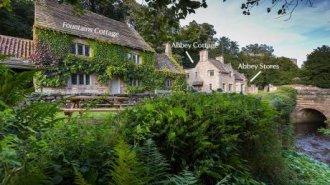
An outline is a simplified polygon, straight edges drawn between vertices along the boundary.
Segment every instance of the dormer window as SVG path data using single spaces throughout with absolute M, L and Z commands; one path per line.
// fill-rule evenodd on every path
M 89 57 L 90 55 L 90 47 L 87 45 L 79 43 L 73 43 L 71 46 L 71 53 L 76 55 L 85 56 Z

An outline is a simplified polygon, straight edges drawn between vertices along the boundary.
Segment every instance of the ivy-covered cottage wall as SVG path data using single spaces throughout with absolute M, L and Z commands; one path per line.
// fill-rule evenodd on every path
M 71 74 L 90 74 L 92 78 L 97 79 L 97 83 L 90 87 L 97 91 L 104 93 L 108 92 L 109 88 L 109 81 L 114 78 L 119 78 L 125 85 L 125 93 L 145 92 L 147 91 L 152 92 L 156 89 L 165 89 L 165 79 L 172 79 L 172 90 L 179 91 L 185 89 L 186 83 L 184 73 L 180 74 L 173 73 L 167 69 L 156 69 L 155 53 L 151 52 L 135 50 L 106 42 L 94 40 L 84 39 L 91 50 L 91 57 L 79 56 L 70 53 L 71 44 L 78 38 L 74 36 L 65 34 L 60 32 L 35 28 L 34 33 L 34 39 L 36 42 L 36 48 L 35 52 L 31 57 L 32 61 L 41 69 L 35 76 L 35 84 L 38 89 L 52 89 L 58 92 L 68 90 L 68 84 Z M 139 54 L 142 60 L 142 64 L 135 64 L 132 58 L 130 62 L 126 54 L 133 52 Z M 140 82 L 138 86 L 129 86 L 130 79 L 134 79 Z

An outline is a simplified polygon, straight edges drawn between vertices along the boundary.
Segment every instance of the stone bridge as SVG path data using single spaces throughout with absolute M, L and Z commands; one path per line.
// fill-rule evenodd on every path
M 330 120 L 330 89 L 325 89 L 309 86 L 295 85 L 293 86 L 297 91 L 297 104 L 294 112 L 293 113 L 294 118 L 293 116 L 295 122 L 304 121 L 300 119 L 302 119 L 306 118 L 306 115 L 310 115 L 307 117 L 311 117 L 311 119 L 322 120 L 320 121 Z

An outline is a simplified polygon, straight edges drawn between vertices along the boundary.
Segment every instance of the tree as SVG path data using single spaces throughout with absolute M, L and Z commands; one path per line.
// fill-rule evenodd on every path
M 204 48 L 197 48 L 193 47 L 193 43 L 197 43 L 194 45 L 203 44 L 215 44 L 216 40 L 214 37 L 216 33 L 216 32 L 213 25 L 206 23 L 199 24 L 195 21 L 192 21 L 187 25 L 181 28 L 177 35 L 175 39 L 175 42 L 185 43 L 187 44 L 191 44 L 192 46 L 191 48 L 175 48 L 173 49 L 174 53 L 183 56 L 183 66 L 187 68 L 195 66 L 199 60 L 199 51 L 203 49 Z M 185 53 L 187 50 L 195 62 L 193 65 Z
M 5 35 L 16 36 L 30 39 L 31 37 L 32 39 L 32 29 L 34 18 L 34 8 L 33 1 L 27 0 L 14 0 L 10 2 L 10 4 L 11 8 L 9 12 L 7 9 L 0 8 L 0 33 Z
M 236 41 L 232 41 L 227 37 L 219 37 L 221 38 L 217 39 L 217 47 L 209 51 L 211 57 L 215 57 L 221 55 L 225 55 L 223 56 L 230 55 L 237 56 L 239 52 L 239 46 L 237 42 Z
M 277 14 L 282 16 L 289 15 L 289 19 L 291 18 L 292 14 L 298 6 L 299 4 L 303 4 L 303 5 L 312 7 L 315 0 L 273 0 L 269 1 L 267 1 L 272 3 L 267 7 L 267 12 L 270 13 L 274 8 L 276 12 L 277 10 Z M 245 2 L 241 4 L 242 13 L 245 15 L 251 15 L 250 10 L 256 6 L 260 6 L 258 5 L 262 3 L 265 1 L 257 0 L 244 0 Z M 223 2 L 227 1 L 228 0 L 223 0 Z
M 187 15 L 191 13 L 195 13 L 195 9 L 201 8 L 201 7 L 205 8 L 207 7 L 206 0 L 199 1 L 197 0 L 186 0 L 182 1 L 178 0 L 146 0 L 148 7 L 149 7 L 155 10 L 162 9 L 165 7 L 169 7 L 167 8 L 174 14 L 177 19 L 184 19 Z
M 250 44 L 242 48 L 242 52 L 249 55 L 256 55 L 254 56 L 261 55 L 272 55 L 274 51 L 273 47 L 271 46 L 269 46 L 265 44 Z
M 312 52 L 312 53 L 307 56 L 307 61 L 303 64 L 301 73 L 300 77 L 303 83 L 307 84 L 308 85 L 314 85 L 323 88 L 330 88 L 330 46 L 322 45 L 324 46 L 319 47 Z
M 176 33 L 179 28 L 180 24 L 178 18 L 176 18 L 175 13 L 171 9 L 166 6 L 162 7 L 155 7 L 155 8 L 143 5 L 138 4 L 135 0 L 126 0 L 125 3 L 127 5 L 128 9 L 127 21 L 130 22 L 149 45 L 159 52 L 163 52 L 163 45 L 165 42 L 169 42 L 173 40 Z
M 128 11 L 123 0 L 81 0 L 82 6 L 86 9 L 98 14 L 100 14 L 113 19 L 120 21 L 125 21 L 126 16 Z

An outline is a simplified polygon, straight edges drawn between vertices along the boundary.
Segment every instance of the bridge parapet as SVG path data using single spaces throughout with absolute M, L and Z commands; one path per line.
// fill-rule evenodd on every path
M 305 86 L 300 85 L 296 86 L 291 86 L 297 90 L 297 103 L 295 111 L 295 114 L 299 114 L 297 113 L 305 109 L 310 109 L 315 110 L 321 113 L 325 116 L 326 116 L 329 121 L 330 117 L 330 89 L 324 89 L 316 87 L 310 86 Z

